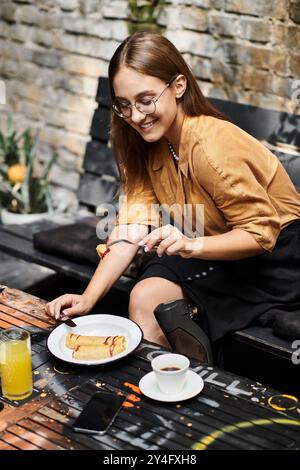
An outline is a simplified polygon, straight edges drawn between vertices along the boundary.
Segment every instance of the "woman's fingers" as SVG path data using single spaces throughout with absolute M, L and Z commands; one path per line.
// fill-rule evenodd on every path
M 160 235 L 160 230 L 162 229 L 157 229 L 153 231 L 142 240 L 139 242 L 139 246 L 141 246 L 143 247 L 145 252 L 147 252 L 151 250 L 155 245 L 157 245 L 159 240 L 161 240 Z
M 170 254 L 169 251 L 173 245 L 176 241 L 177 240 L 172 237 L 169 237 L 161 241 L 157 249 L 157 254 L 160 258 L 164 253 Z
M 193 249 L 189 247 L 194 241 L 190 240 L 186 237 L 175 227 L 171 225 L 166 225 L 162 227 L 154 230 L 143 239 L 139 244 L 140 246 L 144 246 L 144 251 L 147 252 L 157 246 L 157 255 L 160 257 L 165 253 L 169 255 L 173 255 L 177 254 L 183 257 L 190 257 Z
M 62 309 L 66 308 L 64 307 L 68 307 L 73 304 L 68 296 L 57 301 L 54 306 L 54 313 L 55 319 L 59 319 L 60 318 Z
M 71 317 L 77 315 L 81 315 L 85 313 L 85 309 L 84 305 L 80 302 L 74 306 L 71 307 L 63 310 L 62 313 L 68 317 Z
M 61 312 L 62 308 L 68 307 L 72 306 L 73 300 L 72 296 L 70 295 L 63 295 L 54 300 L 48 304 L 47 305 L 47 310 L 48 314 L 56 319 L 59 319 Z
M 140 246 L 144 246 L 144 251 L 148 252 L 149 251 L 155 247 L 156 245 L 160 245 L 161 241 L 172 235 L 175 229 L 176 230 L 180 233 L 176 228 L 170 225 L 167 225 L 160 228 L 154 230 L 149 234 L 142 240 L 139 243 Z
M 161 243 L 157 251 L 158 256 L 161 257 L 164 253 L 168 255 L 179 255 L 184 258 L 189 258 L 191 255 L 193 251 L 192 246 L 188 239 L 188 242 L 185 237 L 182 237 L 178 239 L 176 239 L 169 237 Z
M 191 252 L 191 250 L 187 249 L 186 242 L 184 238 L 177 240 L 168 248 L 167 253 L 170 255 L 179 255 L 183 257 L 189 257 L 189 255 Z
M 46 304 L 46 313 L 50 316 L 55 317 L 55 303 L 63 296 L 61 296 Z
M 71 317 L 77 315 L 84 315 L 90 311 L 92 307 L 91 303 L 86 299 L 84 295 L 72 294 L 64 294 L 46 305 L 48 314 L 53 317 L 57 320 L 62 316 L 66 316 Z

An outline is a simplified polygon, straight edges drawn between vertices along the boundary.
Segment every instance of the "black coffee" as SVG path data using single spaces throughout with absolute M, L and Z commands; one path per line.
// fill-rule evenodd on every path
M 167 366 L 160 369 L 162 371 L 177 371 L 181 369 L 180 367 L 174 366 Z

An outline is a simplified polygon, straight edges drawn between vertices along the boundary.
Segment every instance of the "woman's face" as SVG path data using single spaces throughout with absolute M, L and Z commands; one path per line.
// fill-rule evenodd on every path
M 181 87 L 182 77 L 185 85 L 185 77 L 181 75 L 166 89 L 166 82 L 158 78 L 148 75 L 142 74 L 130 68 L 124 66 L 117 73 L 113 81 L 114 90 L 116 98 L 123 104 L 135 104 L 136 101 L 144 101 L 151 99 L 156 99 L 162 93 L 158 100 L 155 104 L 156 108 L 152 114 L 146 115 L 139 111 L 133 106 L 131 109 L 132 113 L 130 117 L 125 121 L 136 130 L 146 142 L 154 142 L 169 134 L 178 119 L 179 104 L 178 99 L 183 95 L 185 87 Z

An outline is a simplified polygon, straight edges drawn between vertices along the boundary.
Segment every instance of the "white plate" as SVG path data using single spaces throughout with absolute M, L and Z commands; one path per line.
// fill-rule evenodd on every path
M 97 315 L 90 315 L 74 318 L 74 320 L 78 326 L 72 328 L 63 323 L 58 326 L 52 331 L 47 340 L 47 346 L 50 352 L 57 358 L 70 363 L 82 365 L 95 365 L 106 364 L 120 359 L 126 356 L 135 350 L 140 345 L 143 335 L 141 330 L 137 324 L 126 318 L 114 315 L 101 314 Z M 120 354 L 107 359 L 97 360 L 78 360 L 72 358 L 72 350 L 65 346 L 66 336 L 70 332 L 81 335 L 102 336 L 112 336 L 123 335 L 126 339 L 126 350 Z
M 139 387 L 142 393 L 146 396 L 152 399 L 161 401 L 166 402 L 177 402 L 185 400 L 192 398 L 197 395 L 202 391 L 204 384 L 203 379 L 196 373 L 188 369 L 187 376 L 185 385 L 183 389 L 180 393 L 176 394 L 172 394 L 168 395 L 160 391 L 158 387 L 154 371 L 147 374 L 141 379 L 139 383 Z

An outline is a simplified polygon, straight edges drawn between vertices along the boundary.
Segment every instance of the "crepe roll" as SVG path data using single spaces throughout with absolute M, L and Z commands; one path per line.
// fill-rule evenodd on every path
M 119 343 L 108 345 L 103 344 L 83 345 L 75 345 L 75 347 L 72 355 L 73 359 L 84 360 L 98 360 L 110 358 L 117 355 L 121 353 L 125 350 L 123 344 Z
M 80 335 L 71 333 L 68 333 L 66 337 L 66 347 L 70 349 L 74 349 L 75 342 L 76 340 Z
M 106 244 L 99 244 L 98 246 L 97 244 L 96 250 L 100 258 L 104 258 L 106 255 L 106 254 L 110 252 L 110 250 L 107 246 Z
M 70 349 L 74 349 L 78 345 L 101 345 L 103 344 L 109 346 L 113 344 L 121 344 L 125 350 L 126 345 L 126 341 L 124 336 L 90 336 L 80 335 L 72 333 L 68 333 L 66 339 L 66 346 Z

